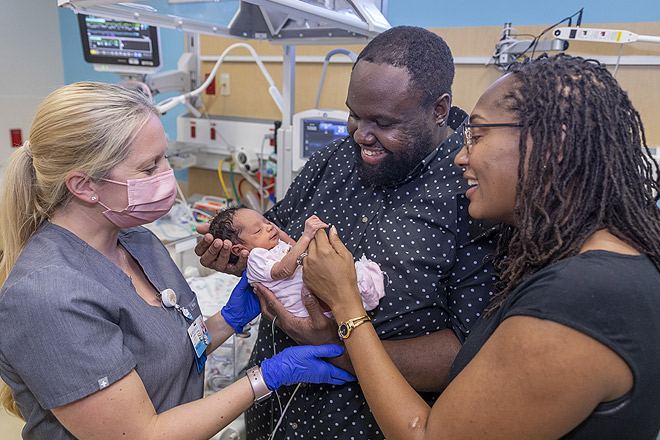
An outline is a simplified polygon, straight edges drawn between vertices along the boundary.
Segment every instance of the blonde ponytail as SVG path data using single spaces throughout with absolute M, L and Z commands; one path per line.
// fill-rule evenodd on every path
M 2 205 L 0 211 L 0 223 L 2 254 L 0 262 L 0 286 L 4 283 L 20 253 L 28 240 L 44 221 L 44 214 L 38 203 L 36 191 L 37 181 L 32 163 L 28 142 L 23 146 L 13 153 L 6 168 L 2 185 Z
M 72 196 L 66 186 L 66 175 L 73 171 L 81 172 L 93 179 L 105 177 L 110 169 L 125 159 L 130 151 L 129 147 L 140 128 L 154 115 L 158 115 L 156 108 L 142 92 L 116 85 L 102 83 L 80 82 L 63 87 L 50 94 L 39 107 L 31 127 L 28 141 L 12 155 L 5 171 L 0 202 L 0 286 L 4 285 L 20 254 L 30 238 L 55 212 L 66 207 Z M 10 390 L 6 384 L 0 391 L 0 403 L 11 413 L 20 416 Z
M 4 383 L 0 381 L 0 403 L 5 409 L 9 413 L 23 420 L 24 419 L 18 408 L 16 403 L 13 398 L 11 388 Z

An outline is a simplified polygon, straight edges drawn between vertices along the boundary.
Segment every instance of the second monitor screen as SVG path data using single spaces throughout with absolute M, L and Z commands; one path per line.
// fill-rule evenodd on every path
M 315 152 L 337 139 L 347 137 L 346 121 L 313 120 L 307 119 L 303 123 L 303 158 L 308 158 Z

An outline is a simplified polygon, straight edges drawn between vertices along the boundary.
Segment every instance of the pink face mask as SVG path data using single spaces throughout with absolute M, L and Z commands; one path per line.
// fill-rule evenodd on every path
M 176 181 L 174 175 L 174 170 L 169 170 L 149 177 L 137 179 L 130 179 L 125 183 L 107 179 L 102 179 L 108 182 L 127 186 L 128 196 L 128 206 L 120 211 L 112 210 L 99 200 L 99 204 L 107 209 L 103 213 L 111 222 L 120 228 L 128 228 L 149 223 L 163 216 L 172 208 L 177 194 Z

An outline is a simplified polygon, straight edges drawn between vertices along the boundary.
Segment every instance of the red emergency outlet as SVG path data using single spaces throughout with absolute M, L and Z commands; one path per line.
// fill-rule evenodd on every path
M 20 129 L 10 129 L 10 132 L 12 147 L 21 147 L 23 143 L 22 136 L 22 130 Z
M 216 94 L 215 85 L 215 77 L 214 77 L 209 85 L 206 89 L 205 91 L 207 95 L 214 95 Z M 204 79 L 208 79 L 209 75 L 210 74 L 206 74 Z

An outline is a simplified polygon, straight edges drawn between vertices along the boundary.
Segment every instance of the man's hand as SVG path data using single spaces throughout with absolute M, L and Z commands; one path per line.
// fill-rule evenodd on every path
M 262 316 L 272 321 L 277 317 L 275 323 L 299 345 L 319 345 L 339 342 L 337 331 L 338 327 L 335 321 L 326 317 L 318 300 L 307 289 L 303 288 L 302 296 L 303 302 L 310 316 L 302 318 L 294 316 L 286 309 L 270 290 L 259 283 L 255 283 L 254 290 L 260 301 Z
M 246 250 L 241 251 L 238 261 L 234 264 L 229 263 L 231 252 L 232 243 L 228 240 L 215 239 L 209 232 L 210 223 L 205 223 L 196 226 L 196 231 L 204 236 L 197 244 L 195 248 L 195 252 L 200 258 L 200 262 L 203 266 L 217 271 L 234 275 L 240 277 L 246 268 L 249 252 Z

